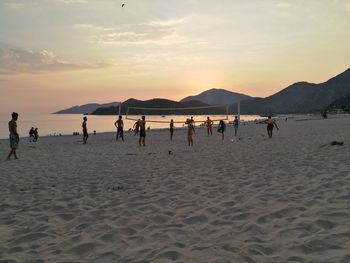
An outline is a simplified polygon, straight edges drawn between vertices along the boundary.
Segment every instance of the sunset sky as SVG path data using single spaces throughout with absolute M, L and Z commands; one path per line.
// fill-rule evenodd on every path
M 325 81 L 350 67 L 350 0 L 178 0 L 174 1 L 156 0 L 0 0 L 0 112 L 5 113 L 14 111 L 41 112 L 51 112 L 75 105 L 93 102 L 104 103 L 134 98 L 145 99 L 160 97 L 177 100 L 189 95 L 193 95 L 211 88 L 221 88 L 254 96 L 268 96 L 297 81 L 303 80 L 317 83 Z

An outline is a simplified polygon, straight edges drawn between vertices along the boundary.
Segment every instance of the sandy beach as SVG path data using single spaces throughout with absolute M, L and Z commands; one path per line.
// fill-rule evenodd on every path
M 169 131 L 148 131 L 146 141 L 146 147 L 138 147 L 138 138 L 126 133 L 124 141 L 115 142 L 114 133 L 90 135 L 87 145 L 83 145 L 81 136 L 43 137 L 36 143 L 29 143 L 27 139 L 21 139 L 18 151 L 19 160 L 4 161 L 9 151 L 8 140 L 0 140 L 0 151 L 2 155 L 0 162 L 0 263 L 28 262 L 138 262 L 199 262 L 217 263 L 234 262 L 260 263 L 283 262 L 350 262 L 350 117 L 319 120 L 298 120 L 279 121 L 280 131 L 274 130 L 274 137 L 268 140 L 265 125 L 250 123 L 240 128 L 241 140 L 233 139 L 233 126 L 228 127 L 225 140 L 215 130 L 213 136 L 207 137 L 205 129 L 197 129 L 194 139 L 194 147 L 188 147 L 185 130 L 175 130 L 173 143 L 169 141 Z M 345 146 L 330 146 L 331 141 L 343 141 Z

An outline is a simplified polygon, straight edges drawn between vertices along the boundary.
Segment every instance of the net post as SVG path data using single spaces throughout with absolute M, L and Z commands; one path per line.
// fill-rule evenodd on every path
M 119 102 L 119 108 L 118 106 L 119 110 L 119 114 L 118 114 L 120 117 L 121 113 L 121 108 L 122 102 Z

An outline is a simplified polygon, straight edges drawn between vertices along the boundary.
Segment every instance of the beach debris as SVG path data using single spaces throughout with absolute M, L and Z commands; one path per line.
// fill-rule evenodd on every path
M 172 155 L 173 153 L 170 149 L 168 152 L 169 155 Z
M 122 191 L 126 189 L 122 186 L 113 186 L 111 187 L 106 188 L 109 190 L 116 191 Z
M 344 142 L 340 141 L 332 141 L 331 144 L 331 146 L 340 145 L 338 146 L 343 146 L 344 144 Z
M 336 146 L 336 145 L 340 146 L 344 146 L 344 142 L 340 141 L 333 141 L 329 144 L 324 144 L 319 147 L 321 148 L 331 145 L 332 146 Z
M 120 6 L 124 7 L 125 5 L 125 3 L 124 3 Z

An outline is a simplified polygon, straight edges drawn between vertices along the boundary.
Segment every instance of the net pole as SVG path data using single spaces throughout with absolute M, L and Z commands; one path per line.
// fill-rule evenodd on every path
M 118 114 L 120 117 L 121 113 L 121 108 L 122 102 L 119 102 L 119 108 L 118 106 L 119 110 L 119 114 Z

